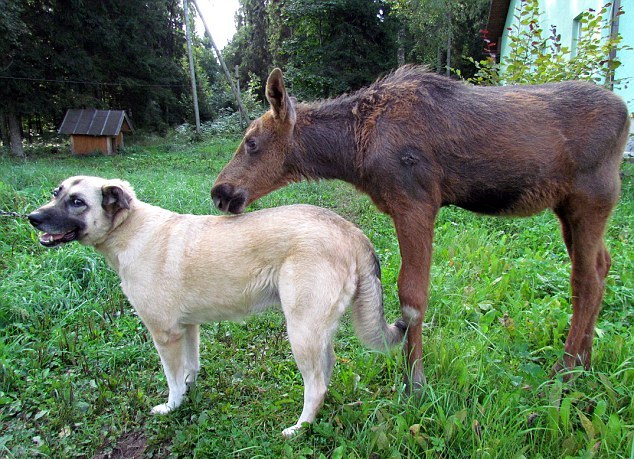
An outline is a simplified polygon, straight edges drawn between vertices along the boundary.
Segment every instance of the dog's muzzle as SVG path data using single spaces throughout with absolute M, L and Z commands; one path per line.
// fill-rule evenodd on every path
M 27 216 L 32 226 L 44 233 L 39 238 L 39 242 L 44 246 L 49 247 L 53 247 L 61 244 L 70 242 L 78 239 L 79 233 L 79 227 L 69 228 L 57 228 L 50 223 L 50 215 L 39 210 L 36 210 Z

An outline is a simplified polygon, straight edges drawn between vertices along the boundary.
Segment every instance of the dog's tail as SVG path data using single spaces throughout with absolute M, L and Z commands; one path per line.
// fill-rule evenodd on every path
M 394 324 L 388 325 L 384 317 L 383 294 L 381 279 L 381 273 L 379 261 L 372 246 L 368 244 L 367 250 L 363 250 L 359 256 L 357 272 L 359 278 L 357 291 L 352 310 L 353 323 L 358 336 L 363 343 L 373 349 L 383 350 L 397 345 L 401 343 L 407 328 L 405 321 L 399 318 Z

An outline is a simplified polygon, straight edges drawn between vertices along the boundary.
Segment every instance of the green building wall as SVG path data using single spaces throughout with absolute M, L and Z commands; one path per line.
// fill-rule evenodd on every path
M 633 49 L 622 51 L 619 56 L 622 65 L 616 70 L 615 78 L 622 80 L 623 83 L 615 89 L 625 100 L 631 113 L 634 113 L 634 0 L 622 0 L 621 5 L 626 13 L 619 17 L 619 31 L 623 39 L 623 43 L 629 45 Z
M 542 26 L 546 35 L 552 25 L 556 26 L 557 33 L 561 35 L 561 43 L 573 50 L 574 23 L 577 16 L 591 8 L 598 11 L 610 0 L 539 0 L 540 10 L 542 14 Z M 614 88 L 615 92 L 621 95 L 628 105 L 629 111 L 634 113 L 634 50 L 621 50 L 617 56 L 621 62 L 621 66 L 617 69 L 615 77 L 622 82 Z M 634 0 L 621 0 L 621 6 L 625 13 L 619 17 L 619 32 L 623 38 L 622 44 L 627 44 L 634 49 Z M 508 28 L 513 27 L 515 21 L 514 17 L 521 4 L 521 0 L 511 0 L 501 44 L 501 63 L 504 64 L 505 57 L 509 54 Z

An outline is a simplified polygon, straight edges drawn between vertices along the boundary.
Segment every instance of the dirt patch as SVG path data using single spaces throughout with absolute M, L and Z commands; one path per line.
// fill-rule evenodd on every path
M 147 442 L 144 432 L 140 431 L 127 433 L 120 437 L 115 446 L 109 445 L 101 450 L 103 452 L 97 452 L 93 458 L 94 459 L 139 459 L 143 458 Z

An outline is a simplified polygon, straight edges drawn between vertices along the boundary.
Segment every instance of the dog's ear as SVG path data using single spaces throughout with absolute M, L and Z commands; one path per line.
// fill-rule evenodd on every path
M 108 214 L 112 215 L 116 214 L 119 210 L 126 209 L 130 209 L 130 202 L 133 196 L 122 186 L 109 184 L 102 187 L 102 207 Z

